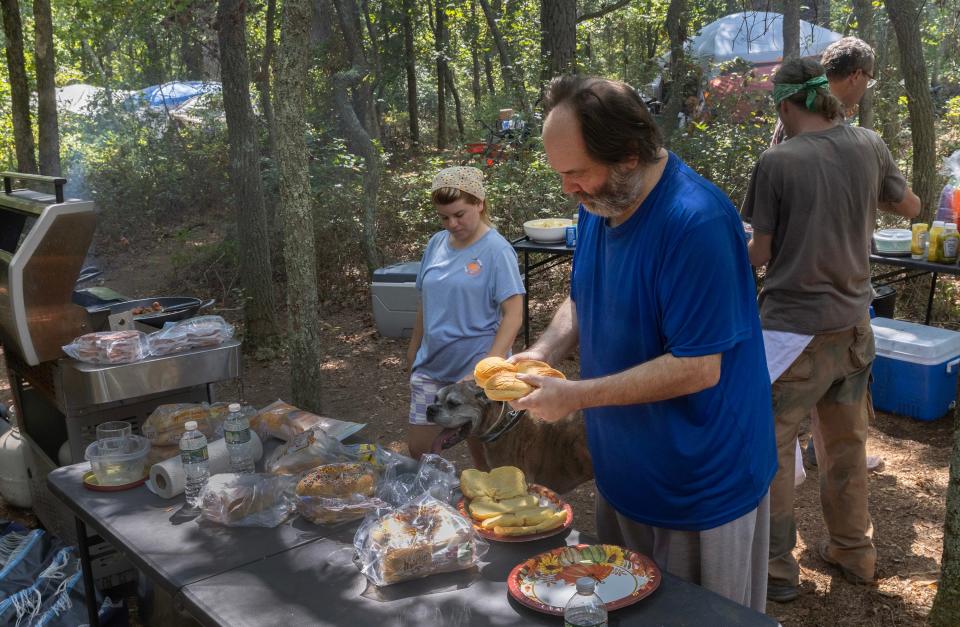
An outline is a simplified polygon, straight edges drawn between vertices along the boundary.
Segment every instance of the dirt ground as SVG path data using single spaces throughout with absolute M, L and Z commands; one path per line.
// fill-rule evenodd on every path
M 871 428 L 867 454 L 882 456 L 886 468 L 870 476 L 870 501 L 879 556 L 879 584 L 873 588 L 851 586 L 810 548 L 826 537 L 819 506 L 816 468 L 809 471 L 808 479 L 798 490 L 797 516 L 800 539 L 797 552 L 801 567 L 801 598 L 790 604 L 769 603 L 767 611 L 786 627 L 830 625 L 851 626 L 923 625 L 934 596 L 939 575 L 953 416 L 926 423 L 880 413 Z M 402 365 L 407 341 L 381 337 L 376 331 L 368 300 L 326 307 L 321 330 L 324 378 L 316 383 L 323 389 L 325 415 L 368 424 L 362 436 L 383 443 L 402 440 L 408 405 L 408 388 Z M 96 261 L 105 270 L 102 282 L 133 298 L 185 292 L 184 281 L 174 263 L 174 251 L 185 245 L 182 240 L 168 239 L 124 248 L 113 242 L 98 242 L 101 255 Z M 242 383 L 219 389 L 220 400 L 240 398 L 259 407 L 279 398 L 291 399 L 287 363 L 282 357 L 265 363 L 246 357 Z M 594 487 L 591 482 L 566 495 L 575 512 L 575 526 L 585 531 L 594 531 L 593 510 Z M 558 291 L 549 283 L 533 292 L 531 314 L 535 331 L 547 321 Z M 448 454 L 461 470 L 471 464 L 462 443 Z M 0 516 L 35 522 L 30 513 L 3 506 Z M 200 223 L 193 232 L 199 240 L 217 236 L 218 228 Z M 228 303 L 211 310 L 235 321 L 240 312 Z M 214 288 L 207 293 L 190 286 L 192 296 L 223 298 Z M 568 372 L 576 372 L 574 363 L 561 366 Z M 9 396 L 8 388 L 0 390 L 0 396 Z

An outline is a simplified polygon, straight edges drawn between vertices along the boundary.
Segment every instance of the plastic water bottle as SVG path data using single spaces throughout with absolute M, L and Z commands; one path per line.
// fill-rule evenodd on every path
M 240 404 L 234 402 L 228 406 L 228 415 L 224 423 L 224 437 L 229 458 L 231 472 L 241 474 L 251 474 L 255 472 L 253 455 L 251 449 L 251 435 L 249 423 L 249 419 L 244 415 Z
M 198 430 L 197 421 L 188 421 L 185 425 L 186 430 L 180 440 L 180 449 L 181 459 L 185 475 L 185 496 L 187 505 L 195 508 L 200 506 L 200 494 L 209 479 L 209 459 L 206 436 Z
M 596 581 L 589 577 L 583 577 L 576 580 L 576 592 L 567 603 L 564 609 L 564 627 L 606 627 L 608 623 L 607 611 L 603 602 L 595 591 Z

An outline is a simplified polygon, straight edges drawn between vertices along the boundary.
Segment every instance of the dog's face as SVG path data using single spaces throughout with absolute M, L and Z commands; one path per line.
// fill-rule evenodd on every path
M 478 431 L 486 412 L 494 402 L 489 400 L 482 389 L 471 380 L 446 386 L 439 391 L 435 403 L 428 406 L 426 416 L 428 421 L 444 428 L 434 441 L 432 449 L 434 453 L 438 453 L 455 445 L 471 434 Z

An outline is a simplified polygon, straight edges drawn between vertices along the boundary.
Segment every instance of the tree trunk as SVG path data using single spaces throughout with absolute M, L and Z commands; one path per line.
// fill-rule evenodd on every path
M 411 142 L 415 146 L 420 143 L 419 126 L 417 78 L 416 77 L 416 51 L 414 45 L 414 29 L 412 21 L 412 16 L 416 6 L 416 0 L 404 0 L 402 8 L 402 25 L 404 37 L 404 55 L 407 90 L 407 104 Z
M 877 61 L 880 71 L 876 97 L 873 104 L 876 111 L 875 119 L 880 122 L 879 132 L 884 141 L 892 151 L 895 157 L 899 157 L 901 150 L 899 141 L 901 125 L 899 115 L 897 111 L 899 98 L 903 95 L 899 65 L 899 49 L 896 38 L 889 24 L 889 20 L 883 20 L 882 24 L 878 24 L 878 36 Z
M 949 473 L 944 530 L 941 576 L 937 591 L 928 619 L 931 627 L 954 627 L 960 623 L 960 415 L 955 416 L 953 444 Z
M 470 5 L 470 17 L 468 23 L 468 38 L 470 42 L 471 63 L 472 71 L 472 92 L 475 112 L 479 110 L 481 97 L 481 76 L 480 59 L 479 26 L 477 21 L 476 8 L 476 0 L 471 0 Z
M 268 0 L 266 15 L 264 51 L 259 70 L 256 75 L 255 83 L 259 94 L 260 105 L 267 128 L 270 157 L 275 160 L 277 155 L 277 148 L 276 137 L 274 132 L 275 124 L 271 93 L 271 70 L 275 49 L 276 0 Z
M 496 93 L 493 73 L 492 52 L 488 51 L 483 54 L 484 71 L 486 80 L 487 91 L 493 97 Z
M 146 55 L 143 61 L 143 74 L 144 82 L 148 85 L 155 85 L 164 82 L 164 72 L 162 59 L 164 58 L 164 54 L 161 49 L 155 29 L 148 29 L 144 34 L 144 42 L 146 50 Z
M 782 29 L 784 46 L 783 55 L 783 60 L 799 57 L 800 51 L 800 19 L 799 15 L 800 11 L 799 0 L 784 0 Z
M 333 0 L 342 30 L 343 38 L 353 38 L 350 70 L 336 74 L 333 79 L 336 110 L 346 136 L 349 150 L 364 159 L 363 188 L 362 245 L 368 269 L 371 273 L 380 265 L 381 261 L 376 242 L 376 214 L 380 182 L 380 154 L 374 142 L 376 129 L 364 124 L 370 121 L 371 115 L 375 119 L 373 102 L 366 79 L 369 73 L 363 35 L 356 15 L 357 9 L 355 0 Z M 351 88 L 354 93 L 352 104 L 349 95 Z
M 288 334 L 291 385 L 294 405 L 316 413 L 322 411 L 321 376 L 322 353 L 319 338 L 320 321 L 318 295 L 315 233 L 308 168 L 309 156 L 303 134 L 307 127 L 304 110 L 306 91 L 312 55 L 309 46 L 309 35 L 311 20 L 311 0 L 285 0 L 282 5 L 280 41 L 277 58 L 276 87 L 276 109 L 280 202 L 280 221 L 283 226 L 284 255 L 287 278 Z
M 922 210 L 919 220 L 929 222 L 938 198 L 933 103 L 930 94 L 923 54 L 919 18 L 922 13 L 922 4 L 914 0 L 885 0 L 886 9 L 897 36 L 900 51 L 901 69 L 907 94 L 913 151 L 913 191 L 921 198 Z
M 857 22 L 857 34 L 860 39 L 874 47 L 876 40 L 873 19 L 873 7 L 872 0 L 853 0 L 853 12 Z M 865 128 L 873 129 L 873 90 L 866 90 L 859 104 L 859 125 Z M 873 71 L 874 76 L 879 76 L 881 66 L 877 57 Z
M 514 94 L 518 106 L 524 111 L 528 110 L 526 99 L 525 90 L 522 79 L 515 74 L 513 62 L 506 43 L 497 24 L 497 18 L 490 6 L 488 0 L 479 0 L 487 22 L 488 28 L 493 38 L 499 54 L 505 92 Z
M 455 116 L 457 124 L 459 138 L 461 142 L 464 140 L 465 130 L 461 102 L 458 91 L 455 84 L 453 73 L 448 63 L 446 70 L 446 79 L 447 85 L 454 100 L 455 106 Z
M 0 8 L 2 8 L 6 56 L 11 93 L 15 148 L 18 171 L 22 173 L 38 173 L 30 109 L 30 93 L 25 66 L 22 25 L 18 0 L 0 0 Z
M 446 89 L 447 53 L 445 48 L 446 4 L 444 0 L 437 0 L 434 7 L 435 13 L 435 32 L 434 30 L 437 86 L 437 130 L 436 145 L 438 149 L 442 150 L 446 148 L 447 136 Z
M 240 256 L 240 270 L 244 301 L 245 345 L 252 350 L 273 345 L 277 331 L 270 248 L 270 236 L 262 189 L 259 153 L 255 120 L 250 102 L 249 73 L 245 32 L 245 4 L 243 0 L 219 0 L 218 13 L 219 48 L 224 107 L 229 139 L 230 182 L 236 211 L 238 246 L 243 252 Z
M 541 79 L 544 84 L 554 77 L 575 72 L 577 5 L 576 0 L 541 0 L 541 60 L 544 64 Z
M 665 26 L 670 42 L 670 49 L 671 87 L 668 99 L 665 104 L 664 119 L 665 130 L 668 138 L 677 130 L 678 118 L 683 102 L 683 85 L 686 73 L 685 58 L 683 47 L 686 36 L 688 17 L 686 0 L 671 0 L 667 12 Z
M 39 165 L 41 175 L 60 176 L 59 134 L 57 113 L 55 76 L 56 72 L 51 6 L 49 0 L 33 0 L 35 35 L 35 62 L 37 78 L 37 105 Z

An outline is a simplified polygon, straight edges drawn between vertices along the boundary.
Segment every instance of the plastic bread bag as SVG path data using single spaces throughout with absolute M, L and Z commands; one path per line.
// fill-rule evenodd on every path
M 441 573 L 472 568 L 487 551 L 488 544 L 476 534 L 470 521 L 459 515 L 453 507 L 434 498 L 427 493 L 402 506 L 382 514 L 368 516 L 358 529 L 354 539 L 357 562 L 363 575 L 378 587 Z
M 298 475 L 322 465 L 337 462 L 354 461 L 354 457 L 335 439 L 328 436 L 323 430 L 317 429 L 303 432 L 285 444 L 276 448 L 271 456 L 267 460 L 264 467 L 267 472 L 279 475 Z
M 396 507 L 427 494 L 444 503 L 452 503 L 455 491 L 460 484 L 454 465 L 439 455 L 424 454 L 414 474 L 408 465 L 397 464 L 387 467 L 384 474 L 384 479 L 378 492 L 380 498 Z
M 418 465 L 417 461 L 407 456 L 393 451 L 378 444 L 366 443 L 342 445 L 346 454 L 356 461 L 369 464 L 382 473 L 386 473 L 387 469 L 392 469 L 395 473 L 416 472 Z
M 218 346 L 234 336 L 234 327 L 224 320 L 221 316 L 206 315 L 191 318 L 173 323 L 168 323 L 160 330 L 151 334 L 149 339 L 151 355 L 164 355 L 183 350 Z
M 250 420 L 251 427 L 263 438 L 270 436 L 287 441 L 306 431 L 319 428 L 335 439 L 341 441 L 362 429 L 365 425 L 360 423 L 342 421 L 319 415 L 300 409 L 281 400 L 277 400 L 260 410 L 260 412 Z
M 139 331 L 131 330 L 88 333 L 76 338 L 69 344 L 61 347 L 65 354 L 79 361 L 96 364 L 114 364 L 129 363 L 141 360 L 150 355 L 147 335 Z
M 198 429 L 210 440 L 222 437 L 222 429 L 223 423 L 229 412 L 227 403 L 220 403 L 208 404 L 177 403 L 161 405 L 156 408 L 145 421 L 141 429 L 143 435 L 155 446 L 172 446 L 177 444 L 184 431 L 184 425 L 190 420 L 198 422 Z
M 298 513 L 307 520 L 316 524 L 334 524 L 361 519 L 372 512 L 389 508 L 387 504 L 374 496 L 379 478 L 379 473 L 374 467 L 366 463 L 354 462 L 341 462 L 319 466 L 306 473 L 300 480 L 296 489 Z
M 295 486 L 296 478 L 263 474 L 246 474 L 224 473 L 211 476 L 201 493 L 201 514 L 204 519 L 227 526 L 258 527 L 277 527 L 296 512 Z

